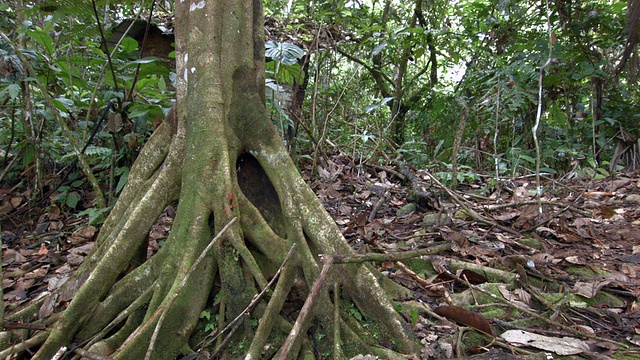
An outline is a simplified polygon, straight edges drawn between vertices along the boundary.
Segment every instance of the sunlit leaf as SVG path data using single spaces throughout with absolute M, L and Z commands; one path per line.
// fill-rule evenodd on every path
M 383 42 L 377 46 L 373 49 L 372 53 L 374 56 L 380 54 L 380 53 L 388 44 L 387 42 Z
M 265 56 L 272 59 L 277 62 L 280 62 L 286 65 L 291 65 L 296 64 L 298 60 L 304 56 L 304 50 L 294 44 L 283 42 L 283 43 L 271 41 L 267 41 L 265 45 Z
M 28 35 L 45 49 L 46 54 L 50 56 L 54 54 L 54 39 L 50 36 L 48 32 L 37 26 L 36 29 L 32 29 L 25 31 Z

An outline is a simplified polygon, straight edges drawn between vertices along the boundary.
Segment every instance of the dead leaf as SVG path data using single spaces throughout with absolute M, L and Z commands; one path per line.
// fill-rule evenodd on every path
M 602 276 L 603 279 L 612 280 L 618 283 L 624 284 L 626 283 L 630 283 L 631 281 L 629 277 L 623 273 L 618 271 L 613 271 Z
M 28 279 L 22 278 L 17 281 L 14 287 L 16 289 L 26 290 L 28 289 L 35 284 L 36 280 L 37 279 Z
M 447 272 L 450 264 L 450 260 L 445 257 L 437 256 L 436 256 L 431 259 L 431 263 L 435 271 L 439 273 L 443 273 Z
M 84 260 L 84 256 L 76 254 L 70 253 L 69 253 L 66 258 L 67 259 L 67 263 L 71 265 L 72 266 L 77 266 L 83 263 Z
M 25 262 L 26 258 L 21 254 L 15 250 L 11 249 L 6 249 L 3 256 L 2 263 L 5 264 L 20 264 Z
M 23 289 L 18 289 L 14 290 L 4 294 L 4 299 L 10 301 L 19 301 L 26 300 L 28 297 L 26 291 Z
M 501 214 L 492 216 L 495 217 L 493 218 L 501 222 L 506 223 L 512 220 L 518 216 L 520 214 L 516 211 L 512 211 Z
M 53 221 L 50 223 L 49 230 L 50 232 L 54 232 L 62 230 L 63 226 L 64 228 L 64 223 L 61 221 Z
M 542 226 L 536 228 L 536 233 L 541 236 L 543 237 L 547 237 L 550 235 L 554 236 L 552 237 L 557 237 L 558 235 L 556 231 L 550 228 Z
M 515 269 L 519 265 L 524 267 L 535 268 L 535 264 L 532 258 L 526 255 L 511 255 L 507 256 L 503 256 L 501 260 L 504 265 L 511 269 Z
M 582 282 L 580 281 L 576 282 L 572 291 L 574 293 L 590 299 L 593 298 L 602 287 L 609 284 L 615 280 L 612 279 L 605 279 L 589 282 Z
M 43 242 L 40 246 L 40 248 L 37 254 L 39 256 L 43 256 L 48 254 L 48 252 L 49 252 L 44 243 Z
M 529 199 L 531 196 L 527 188 L 527 184 L 526 182 L 523 186 L 515 188 L 513 191 L 513 195 L 514 201 L 521 201 Z
M 12 197 L 11 200 L 11 205 L 15 208 L 16 208 L 23 202 L 24 198 L 22 197 Z
M 585 259 L 578 256 L 568 256 L 570 257 L 566 257 L 564 260 L 571 264 L 580 265 L 586 265 L 586 263 L 587 263 Z
M 97 232 L 97 228 L 93 226 L 84 226 L 74 231 L 69 240 L 73 244 L 80 244 L 85 242 L 91 240 L 96 233 Z
M 55 273 L 58 274 L 65 274 L 69 273 L 74 270 L 73 269 L 69 264 L 65 263 L 65 264 L 55 270 Z
M 48 279 L 48 283 L 47 290 L 51 292 L 58 288 L 68 280 L 69 276 L 70 275 L 57 275 Z
M 506 285 L 498 285 L 498 289 L 505 299 L 522 307 L 530 309 L 529 305 L 531 298 L 529 294 L 524 291 L 517 293 L 509 291 Z M 523 297 L 527 298 L 527 301 L 522 301 Z M 520 288 L 516 290 L 521 290 Z
M 3 215 L 8 213 L 13 210 L 13 206 L 11 204 L 9 200 L 4 200 L 0 206 L 0 214 L 2 214 Z
M 459 272 L 457 276 L 461 279 L 466 279 L 470 283 L 474 285 L 485 283 L 488 281 L 486 277 L 471 270 L 465 269 L 464 269 Z
M 554 258 L 552 255 L 545 253 L 537 253 L 532 256 L 532 259 L 535 265 L 535 269 L 540 269 L 547 266 L 549 264 L 553 262 Z
M 571 231 L 567 231 L 567 232 L 559 234 L 558 239 L 564 240 L 565 243 L 575 243 L 584 241 L 584 237 L 575 233 L 575 232 Z
M 517 347 L 528 346 L 547 351 L 552 351 L 559 355 L 574 355 L 589 351 L 589 347 L 587 343 L 578 339 L 570 337 L 561 337 L 563 338 L 545 336 L 521 330 L 509 330 L 499 335 L 499 336 L 512 345 Z
M 49 219 L 58 219 L 60 216 L 61 211 L 60 208 L 55 205 L 50 205 L 48 213 Z
M 26 279 L 35 279 L 44 277 L 47 273 L 48 272 L 46 268 L 42 268 L 42 267 L 33 271 L 26 273 L 24 277 Z
M 72 248 L 74 249 L 69 250 L 69 253 L 79 255 L 88 255 L 92 248 L 95 242 L 91 242 L 84 245 L 78 247 Z
M 5 289 L 11 288 L 16 282 L 16 281 L 11 279 L 5 278 L 3 278 L 2 283 L 2 288 Z
M 622 263 L 621 266 L 621 272 L 626 275 L 630 278 L 636 279 L 637 277 L 637 272 L 636 268 L 632 265 L 628 263 Z
M 438 307 L 434 311 L 435 313 L 446 318 L 471 327 L 487 335 L 494 336 L 493 332 L 489 324 L 480 314 L 466 310 L 457 306 L 450 306 L 446 305 Z

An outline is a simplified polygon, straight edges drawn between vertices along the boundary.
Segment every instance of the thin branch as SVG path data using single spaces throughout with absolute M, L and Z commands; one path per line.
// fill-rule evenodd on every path
M 306 300 L 299 314 L 293 327 L 283 345 L 281 354 L 279 358 L 280 360 L 284 360 L 288 359 L 289 354 L 293 349 L 296 342 L 302 332 L 303 328 L 307 322 L 309 316 L 313 305 L 332 266 L 333 262 L 333 257 L 329 256 L 324 256 L 322 259 L 324 264 L 320 274 Z
M 548 0 L 545 1 L 547 16 L 546 22 L 547 28 L 549 53 L 545 64 L 539 68 L 538 100 L 538 104 L 535 124 L 532 129 L 533 137 L 536 153 L 536 196 L 539 202 L 538 205 L 538 212 L 541 214 L 543 210 L 541 202 L 542 189 L 540 183 L 540 174 L 541 152 L 538 137 L 538 130 L 542 116 L 543 104 L 543 83 L 544 69 L 552 62 L 552 55 L 553 45 L 555 41 L 555 36 L 551 31 L 550 19 L 551 13 Z
M 118 82 L 113 63 L 112 59 L 107 47 L 107 43 L 101 23 L 99 18 L 99 14 L 97 8 L 95 0 L 92 0 L 92 5 L 97 25 L 101 38 L 101 40 L 104 45 L 106 50 L 105 53 L 107 57 L 108 64 L 113 78 L 115 90 L 116 92 L 120 92 Z

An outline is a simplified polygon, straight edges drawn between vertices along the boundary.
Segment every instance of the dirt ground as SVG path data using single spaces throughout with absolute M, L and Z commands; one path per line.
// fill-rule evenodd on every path
M 302 165 L 305 177 L 342 230 L 345 237 L 358 253 L 394 254 L 407 251 L 424 251 L 420 256 L 400 261 L 391 260 L 374 263 L 389 277 L 412 290 L 413 297 L 399 300 L 401 311 L 424 346 L 421 358 L 428 359 L 476 357 L 490 359 L 533 358 L 640 358 L 639 266 L 640 260 L 640 172 L 617 174 L 615 178 L 592 180 L 568 174 L 558 179 L 543 177 L 541 199 L 536 198 L 535 178 L 531 176 L 496 178 L 489 175 L 461 183 L 455 191 L 446 189 L 435 175 L 423 170 L 407 171 L 396 166 L 382 167 L 360 166 L 347 156 L 334 156 L 315 169 Z M 2 264 L 5 307 L 8 314 L 30 300 L 55 289 L 80 265 L 91 247 L 99 229 L 88 225 L 88 220 L 63 206 L 34 207 L 27 211 L 26 195 L 0 188 L 0 217 L 2 228 Z M 172 225 L 175 208 L 169 206 L 150 232 L 149 256 L 162 246 Z M 449 244 L 437 252 L 429 252 L 430 247 Z M 6 324 L 8 328 L 21 324 Z

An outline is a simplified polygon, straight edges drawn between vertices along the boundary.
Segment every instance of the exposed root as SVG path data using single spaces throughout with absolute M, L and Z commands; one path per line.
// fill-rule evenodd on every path
M 354 254 L 340 231 L 296 169 L 273 126 L 267 120 L 264 102 L 264 23 L 261 1 L 220 0 L 203 3 L 207 9 L 196 11 L 188 3 L 176 2 L 176 46 L 177 74 L 177 106 L 149 140 L 130 172 L 127 186 L 102 228 L 93 250 L 73 277 L 50 295 L 13 316 L 10 320 L 54 322 L 51 330 L 37 332 L 23 343 L 40 347 L 33 359 L 50 360 L 64 347 L 81 348 L 98 355 L 121 359 L 169 359 L 189 350 L 191 336 L 202 335 L 196 328 L 202 309 L 216 315 L 218 338 L 206 340 L 221 357 L 270 358 L 297 358 L 303 355 L 334 353 L 335 358 L 369 352 L 388 359 L 419 352 L 417 344 L 389 300 L 403 291 L 396 288 L 390 293 L 389 281 L 370 265 L 362 263 L 322 265 L 320 254 Z M 149 259 L 144 258 L 150 229 L 165 207 L 179 200 L 173 227 L 163 247 Z M 270 284 L 280 270 L 273 291 Z M 295 249 L 283 266 L 290 248 Z M 211 245 L 214 235 L 221 237 Z
M 151 229 L 150 213 L 154 220 L 172 197 L 169 185 L 162 186 L 164 164 L 149 179 L 154 185 L 122 210 L 116 226 L 112 220 L 87 262 L 93 268 L 79 272 L 68 287 L 75 289 L 83 285 L 50 333 L 40 332 L 22 346 L 5 350 L 1 355 L 24 351 L 27 346 L 37 346 L 46 340 L 34 358 L 49 359 L 62 347 L 73 342 L 94 354 L 125 359 L 156 358 L 161 354 L 175 354 L 184 349 L 184 343 L 195 328 L 199 312 L 216 293 L 221 302 L 216 308 L 221 326 L 235 331 L 221 331 L 206 343 L 215 344 L 217 351 L 230 351 L 224 347 L 247 341 L 246 358 L 260 358 L 266 349 L 283 358 L 294 358 L 313 349 L 314 337 L 327 337 L 321 343 L 316 341 L 316 351 L 350 355 L 366 352 L 386 357 L 415 352 L 416 346 L 369 266 L 360 264 L 325 265 L 321 272 L 319 254 L 352 253 L 339 232 L 308 188 L 291 174 L 280 172 L 282 180 L 273 182 L 283 208 L 281 215 L 294 213 L 300 216 L 281 217 L 285 223 L 271 226 L 262 215 L 263 204 L 250 202 L 236 185 L 235 208 L 241 214 L 239 223 L 231 225 L 221 244 L 214 244 L 213 256 L 203 239 L 210 238 L 208 220 L 201 220 L 183 229 L 178 218 L 166 245 L 154 256 L 124 275 L 138 247 L 147 243 L 143 235 Z M 303 309 L 290 308 L 291 294 L 307 300 Z M 355 308 L 370 326 L 367 330 L 348 312 Z M 296 248 L 290 261 L 280 270 L 276 270 L 285 260 L 287 252 L 294 244 Z M 256 328 L 250 325 L 250 319 L 260 319 Z M 213 287 L 214 278 L 220 279 L 220 286 Z M 281 228 L 282 236 L 273 231 Z M 381 342 L 390 349 L 378 347 Z M 300 186 L 290 187 L 292 181 Z M 265 289 L 270 293 L 263 299 Z M 140 182 L 141 190 L 146 182 Z

